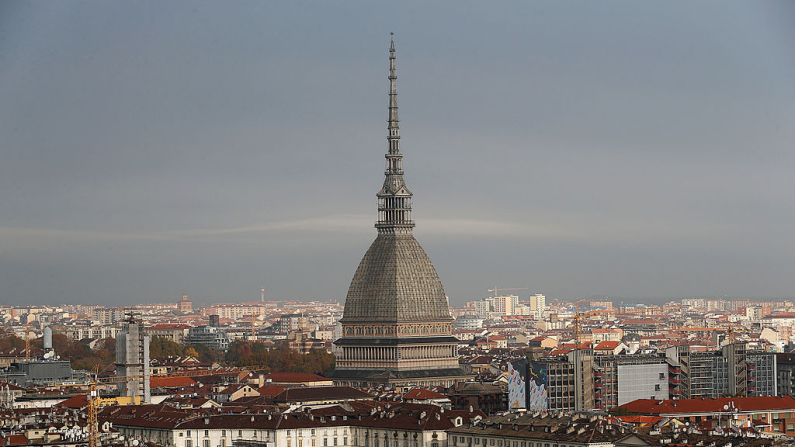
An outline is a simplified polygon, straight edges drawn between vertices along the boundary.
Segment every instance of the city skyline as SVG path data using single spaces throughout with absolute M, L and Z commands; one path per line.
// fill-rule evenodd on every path
M 556 4 L 434 5 L 321 5 L 238 3 L 105 4 L 89 2 L 3 4 L 0 25 L 0 121 L 4 161 L 0 166 L 0 283 L 2 304 L 89 302 L 110 305 L 173 301 L 186 292 L 195 302 L 258 301 L 263 284 L 269 300 L 343 300 L 354 270 L 372 236 L 387 117 L 384 54 L 393 30 L 400 52 L 402 148 L 407 180 L 418 199 L 413 203 L 417 234 L 435 264 L 453 306 L 484 297 L 492 287 L 526 287 L 551 299 L 573 300 L 592 295 L 635 297 L 728 296 L 793 296 L 792 176 L 795 105 L 794 8 L 790 3 Z

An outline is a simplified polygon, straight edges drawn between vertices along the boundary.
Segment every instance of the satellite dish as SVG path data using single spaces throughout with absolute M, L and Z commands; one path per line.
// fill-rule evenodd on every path
M 132 442 L 133 446 L 138 446 L 139 444 L 139 440 L 135 439 L 137 440 L 135 440 Z

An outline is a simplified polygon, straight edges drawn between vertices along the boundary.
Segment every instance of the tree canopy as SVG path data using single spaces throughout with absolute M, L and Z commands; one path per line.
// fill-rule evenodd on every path
M 267 372 L 305 372 L 328 376 L 334 369 L 334 356 L 321 349 L 313 350 L 306 354 L 301 353 L 292 349 L 285 343 L 280 344 L 271 348 L 263 343 L 240 340 L 235 340 L 230 345 L 223 360 L 231 366 L 257 366 L 259 370 Z

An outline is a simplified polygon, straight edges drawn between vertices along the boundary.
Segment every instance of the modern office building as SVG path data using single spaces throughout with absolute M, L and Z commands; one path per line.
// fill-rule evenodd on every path
M 668 364 L 665 358 L 658 355 L 623 354 L 619 355 L 594 355 L 594 388 L 595 408 L 608 410 L 633 400 L 643 398 L 669 399 L 669 383 Z
M 229 348 L 230 338 L 226 332 L 217 327 L 208 325 L 191 328 L 185 338 L 185 343 L 193 345 L 201 344 L 215 350 L 225 351 Z
M 669 365 L 671 397 L 684 399 L 699 398 L 714 398 L 726 396 L 777 396 L 776 358 L 774 353 L 759 351 L 748 351 L 744 343 L 737 342 L 725 345 L 720 350 L 708 351 L 691 351 L 690 347 L 685 345 L 672 347 L 665 350 Z

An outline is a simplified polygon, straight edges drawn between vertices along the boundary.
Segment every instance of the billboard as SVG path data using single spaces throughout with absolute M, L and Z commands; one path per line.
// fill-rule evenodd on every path
M 526 383 L 527 368 L 528 364 L 527 359 L 522 359 L 508 364 L 508 398 L 509 410 L 525 409 L 527 404 Z
M 548 411 L 548 384 L 547 365 L 543 363 L 532 362 L 528 364 L 528 368 L 526 377 L 527 385 L 526 395 L 527 395 L 526 407 L 528 411 Z

